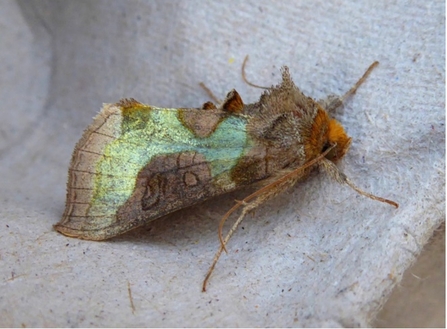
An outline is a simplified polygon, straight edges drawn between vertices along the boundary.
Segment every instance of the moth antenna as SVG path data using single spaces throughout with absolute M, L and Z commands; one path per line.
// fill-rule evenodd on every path
M 218 104 L 222 103 L 222 101 L 218 99 L 208 87 L 202 82 L 199 83 L 199 84 L 201 88 L 205 89 L 204 90 L 213 101 Z
M 222 218 L 219 224 L 218 234 L 220 242 L 220 246 L 205 277 L 202 288 L 202 292 L 206 291 L 207 283 L 223 251 L 226 251 L 226 245 L 247 213 L 257 207 L 268 199 L 278 194 L 287 184 L 292 185 L 302 176 L 304 170 L 316 164 L 324 159 L 324 157 L 337 145 L 334 144 L 316 158 L 308 162 L 258 190 L 245 198 L 242 201 L 238 201 Z M 223 226 L 228 217 L 241 206 L 243 206 L 242 212 L 224 239 L 222 233 Z M 249 203 L 249 201 L 255 199 L 253 202 Z
M 358 193 L 371 199 L 385 203 L 389 204 L 397 208 L 399 207 L 398 203 L 388 199 L 380 197 L 364 191 L 354 185 L 344 173 L 342 173 L 334 163 L 326 159 L 322 159 L 320 163 L 320 167 L 332 178 L 341 184 L 345 184 L 349 186 Z
M 245 83 L 253 87 L 263 89 L 267 89 L 265 90 L 271 89 L 270 87 L 266 87 L 257 85 L 247 80 L 245 71 L 245 67 L 249 57 L 249 55 L 246 55 L 246 56 L 244 59 L 241 70 L 242 72 L 242 77 Z
M 348 98 L 354 94 L 357 90 L 363 83 L 365 81 L 372 71 L 379 63 L 378 61 L 374 61 L 368 68 L 360 79 L 356 82 L 354 86 L 341 97 L 341 103 L 344 103 L 346 100 Z

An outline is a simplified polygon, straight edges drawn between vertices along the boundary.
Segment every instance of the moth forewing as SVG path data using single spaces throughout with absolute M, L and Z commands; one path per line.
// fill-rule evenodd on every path
M 84 133 L 74 150 L 69 170 L 66 207 L 62 220 L 54 227 L 60 232 L 69 236 L 92 240 L 104 240 L 123 233 L 167 214 L 235 189 L 235 185 L 231 177 L 231 171 L 250 145 L 246 131 L 247 120 L 244 116 L 215 109 L 208 110 L 198 109 L 174 109 L 158 108 L 142 104 L 132 100 L 123 100 L 116 104 L 106 104 Z

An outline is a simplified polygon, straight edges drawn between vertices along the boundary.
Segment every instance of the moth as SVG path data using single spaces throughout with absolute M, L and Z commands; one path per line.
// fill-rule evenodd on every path
M 221 244 L 203 283 L 203 292 L 214 268 L 229 239 L 247 213 L 307 177 L 312 170 L 318 169 L 339 183 L 348 185 L 362 195 L 398 207 L 398 203 L 365 192 L 357 187 L 335 165 L 347 152 L 352 140 L 338 121 L 331 117 L 330 113 L 343 104 L 365 80 L 378 62 L 374 62 L 354 86 L 342 97 L 318 102 L 304 95 L 294 84 L 287 67 L 282 68 L 282 83 L 267 89 L 256 103 L 245 105 L 236 90 L 231 90 L 223 101 L 216 105 L 212 102 L 207 102 L 200 108 L 161 108 L 141 103 L 133 99 L 123 99 L 114 104 L 106 104 L 84 132 L 74 150 L 68 172 L 66 206 L 61 221 L 54 226 L 57 231 L 69 237 L 91 240 L 103 240 L 116 236 L 180 209 L 194 205 L 212 197 L 249 186 L 256 186 L 258 190 L 235 204 L 223 217 L 219 225 L 218 233 Z M 225 238 L 222 235 L 222 227 L 227 218 L 240 207 L 241 213 Z M 242 67 L 242 75 L 247 84 L 244 71 L 246 58 Z

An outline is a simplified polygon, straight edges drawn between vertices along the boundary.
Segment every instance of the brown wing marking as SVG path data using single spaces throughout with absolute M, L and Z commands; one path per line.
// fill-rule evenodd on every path
M 111 224 L 101 226 L 99 216 L 89 217 L 87 213 L 82 213 L 80 217 L 72 215 L 68 220 L 55 226 L 57 230 L 66 235 L 88 240 L 104 240 L 118 235 L 177 210 L 200 202 L 212 196 L 223 193 L 222 189 L 214 185 L 210 167 L 204 156 L 196 152 L 184 152 L 180 153 L 161 155 L 154 158 L 138 173 L 134 190 L 128 201 L 119 208 Z M 88 199 L 85 204 L 88 208 Z
M 209 108 L 205 111 L 202 109 L 178 109 L 178 118 L 181 123 L 192 133 L 197 137 L 201 138 L 205 138 L 210 136 L 217 128 L 220 123 L 225 118 L 227 114 L 221 110 L 217 110 Z
M 212 182 L 211 170 L 209 165 L 204 156 L 196 152 L 184 152 L 175 154 L 161 155 L 156 157 L 142 169 L 138 175 L 135 189 L 128 201 L 118 209 L 117 216 L 118 225 L 122 231 L 126 231 L 134 227 L 182 208 L 195 204 L 222 192 Z

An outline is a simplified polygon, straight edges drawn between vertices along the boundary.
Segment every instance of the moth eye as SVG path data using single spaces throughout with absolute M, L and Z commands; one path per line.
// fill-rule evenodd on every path
M 336 146 L 334 149 L 333 147 L 325 157 L 330 160 L 333 161 L 337 161 L 338 159 L 338 151 Z M 322 153 L 326 151 L 334 145 L 329 142 L 326 142 L 323 147 L 321 153 L 322 151 Z
M 324 152 L 330 147 L 331 147 L 331 144 L 328 142 L 326 142 L 323 147 L 321 152 L 323 153 Z

